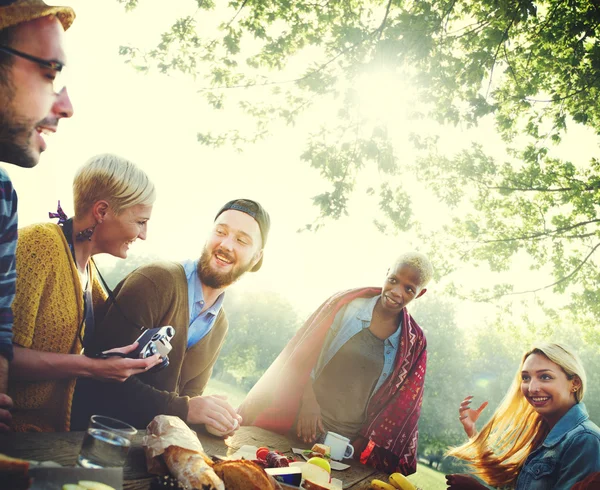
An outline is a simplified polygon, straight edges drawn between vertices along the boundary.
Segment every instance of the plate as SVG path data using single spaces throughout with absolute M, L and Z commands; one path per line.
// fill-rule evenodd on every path
M 81 480 L 86 480 L 100 482 L 109 485 L 117 490 L 123 490 L 123 468 L 105 468 L 97 469 L 74 467 L 46 467 L 40 466 L 29 468 L 29 474 L 33 481 L 30 490 L 62 490 L 62 486 L 69 483 L 74 484 Z

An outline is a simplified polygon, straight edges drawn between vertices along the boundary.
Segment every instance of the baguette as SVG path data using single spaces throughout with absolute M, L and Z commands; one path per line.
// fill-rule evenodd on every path
M 281 488 L 278 483 L 259 466 L 254 462 L 246 460 L 231 460 L 220 462 L 214 465 L 214 471 L 223 481 L 227 490 L 275 490 Z
M 217 476 L 212 468 L 212 461 L 205 453 L 202 446 L 195 433 L 179 418 L 173 416 L 157 415 L 147 427 L 147 433 L 143 441 L 149 472 L 154 473 L 163 473 L 167 470 L 190 490 L 196 489 L 201 490 L 225 490 L 224 484 Z
M 183 485 L 190 489 L 209 490 L 226 490 L 223 482 L 207 462 L 205 454 L 186 449 L 176 446 L 168 446 L 162 456 L 171 474 L 177 478 Z

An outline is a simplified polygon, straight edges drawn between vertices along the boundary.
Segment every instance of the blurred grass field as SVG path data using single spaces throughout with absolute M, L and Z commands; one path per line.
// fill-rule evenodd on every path
M 409 476 L 408 479 L 415 485 L 422 490 L 445 490 L 447 487 L 444 473 L 435 470 L 421 463 L 419 463 L 417 467 L 417 472 L 414 474 Z

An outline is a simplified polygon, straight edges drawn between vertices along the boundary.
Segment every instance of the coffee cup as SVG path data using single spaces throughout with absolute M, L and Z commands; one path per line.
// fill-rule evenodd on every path
M 343 459 L 350 458 L 354 455 L 354 447 L 350 443 L 349 439 L 339 434 L 332 432 L 327 432 L 325 437 L 324 444 L 330 447 L 331 458 L 335 460 L 340 461 Z

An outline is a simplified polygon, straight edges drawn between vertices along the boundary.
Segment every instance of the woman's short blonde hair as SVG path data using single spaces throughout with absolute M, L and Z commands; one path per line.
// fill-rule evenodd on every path
M 86 214 L 92 207 L 94 203 L 100 200 L 106 200 L 109 204 L 113 213 L 117 215 L 124 209 L 139 204 L 152 205 L 156 197 L 155 187 L 146 174 L 138 167 L 127 159 L 111 154 L 101 154 L 91 158 L 76 173 L 73 184 L 75 215 L 80 217 Z

